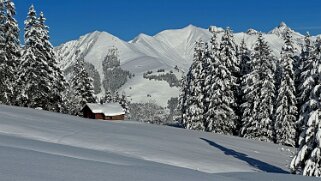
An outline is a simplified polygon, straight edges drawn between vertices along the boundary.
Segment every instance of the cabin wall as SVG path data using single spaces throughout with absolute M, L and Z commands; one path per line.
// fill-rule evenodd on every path
M 125 119 L 125 115 L 118 115 L 116 116 L 107 116 L 106 115 L 105 120 L 124 120 Z
M 104 115 L 100 113 L 96 113 L 98 114 L 95 114 L 95 119 L 104 119 Z
M 93 113 L 89 107 L 87 106 L 85 106 L 82 111 L 83 113 L 83 117 L 86 118 L 94 119 L 109 120 L 124 120 L 125 118 L 125 114 L 121 115 L 111 116 L 106 116 L 102 113 Z
M 92 112 L 88 107 L 85 107 L 83 110 L 83 117 L 86 118 L 95 119 L 95 114 L 93 113 Z

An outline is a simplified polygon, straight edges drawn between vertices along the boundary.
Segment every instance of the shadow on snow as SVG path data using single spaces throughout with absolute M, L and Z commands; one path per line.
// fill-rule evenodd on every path
M 243 153 L 238 152 L 234 150 L 224 147 L 212 141 L 208 140 L 204 138 L 199 138 L 202 140 L 206 142 L 210 145 L 224 152 L 225 155 L 232 156 L 247 163 L 252 166 L 262 171 L 270 173 L 290 173 L 280 168 L 270 164 L 264 162 L 250 157 L 247 155 Z

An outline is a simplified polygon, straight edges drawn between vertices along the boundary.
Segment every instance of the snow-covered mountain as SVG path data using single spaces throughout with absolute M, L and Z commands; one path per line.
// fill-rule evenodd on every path
M 60 64 L 63 70 L 74 64 L 76 57 L 76 51 L 80 51 L 85 57 L 85 61 L 93 64 L 99 73 L 102 81 L 104 79 L 102 66 L 102 62 L 106 56 L 109 48 L 115 47 L 119 50 L 122 69 L 127 70 L 136 75 L 125 84 L 120 88 L 119 92 L 125 92 L 130 98 L 132 102 L 145 102 L 151 99 L 155 100 L 159 104 L 163 106 L 167 106 L 167 101 L 172 97 L 179 97 L 179 87 L 170 87 L 168 83 L 163 81 L 150 80 L 143 78 L 143 74 L 150 70 L 155 73 L 160 69 L 164 69 L 167 73 L 171 71 L 180 79 L 183 73 L 187 71 L 192 62 L 194 45 L 197 40 L 209 41 L 211 34 L 208 30 L 190 25 L 181 29 L 163 31 L 156 35 L 152 36 L 141 34 L 134 39 L 128 42 L 122 40 L 106 32 L 94 32 L 83 36 L 78 40 L 71 41 L 57 47 L 56 50 L 61 59 Z M 264 34 L 265 39 L 267 40 L 275 56 L 278 57 L 283 43 L 282 35 L 288 27 L 285 23 L 281 23 L 280 25 L 268 33 Z M 235 33 L 235 39 L 236 43 L 240 43 L 243 38 L 249 48 L 253 48 L 258 36 L 258 31 L 250 28 L 247 32 Z M 303 42 L 303 35 L 291 30 L 295 44 L 298 49 Z M 220 33 L 218 39 L 223 33 L 223 28 L 215 27 Z M 102 91 L 101 95 L 105 92 L 102 86 Z M 173 68 L 178 67 L 178 70 Z
M 60 180 L 77 181 L 101 181 L 105 180 L 122 181 L 126 180 L 155 181 L 166 181 L 170 180 L 181 181 L 255 181 L 259 179 L 263 181 L 282 181 L 286 180 L 297 181 L 313 181 L 319 178 L 297 176 L 288 174 L 288 165 L 291 160 L 293 149 L 287 147 L 235 137 L 162 126 L 153 125 L 136 122 L 108 122 L 87 119 L 66 115 L 24 108 L 12 107 L 0 105 L 0 170 L 1 180 L 28 181 L 56 181 Z

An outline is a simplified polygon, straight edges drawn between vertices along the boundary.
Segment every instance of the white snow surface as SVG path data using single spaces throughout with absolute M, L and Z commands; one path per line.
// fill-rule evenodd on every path
M 122 108 L 120 104 L 116 103 L 106 103 L 104 104 L 90 103 L 85 104 L 90 108 L 93 113 L 102 113 L 106 116 L 112 116 L 121 115 L 125 114 L 125 112 L 123 108 Z
M 151 95 L 154 100 L 161 106 L 167 106 L 167 101 L 172 97 L 178 97 L 179 93 L 179 89 L 175 87 L 163 86 L 167 82 L 161 81 L 150 81 L 143 78 L 143 73 L 151 70 L 155 72 L 159 69 L 164 69 L 168 72 L 176 66 L 181 70 L 177 78 L 180 79 L 184 72 L 187 72 L 193 60 L 194 46 L 197 40 L 209 41 L 211 37 L 211 33 L 205 29 L 190 25 L 184 28 L 173 30 L 166 30 L 154 36 L 141 34 L 134 39 L 128 42 L 122 40 L 106 32 L 94 32 L 83 36 L 78 40 L 70 41 L 55 48 L 58 54 L 61 58 L 60 66 L 64 69 L 74 64 L 76 56 L 75 52 L 79 50 L 85 57 L 85 61 L 92 63 L 98 71 L 102 81 L 103 77 L 102 62 L 108 53 L 108 49 L 115 47 L 119 50 L 120 55 L 121 67 L 135 74 L 135 78 L 127 82 L 127 84 L 120 88 L 119 92 L 125 92 L 130 98 L 132 102 L 146 102 L 147 94 Z M 282 32 L 288 27 L 285 23 L 281 23 L 280 25 L 268 33 L 263 35 L 266 40 L 271 47 L 273 54 L 277 57 L 279 57 L 281 49 L 284 43 L 282 36 Z M 243 38 L 251 50 L 253 48 L 258 37 L 258 32 L 252 29 L 245 33 L 234 33 L 236 43 L 239 44 Z M 295 47 L 299 50 L 304 38 L 301 34 L 291 30 Z M 223 29 L 218 27 L 212 27 L 219 31 L 218 40 L 223 34 Z M 154 92 L 156 86 L 158 91 Z
M 61 180 L 76 181 L 99 181 L 107 180 L 120 181 L 124 180 L 155 181 L 181 180 L 188 181 L 202 180 L 227 181 L 254 181 L 258 180 L 265 181 L 279 181 L 290 180 L 294 181 L 317 180 L 313 178 L 291 175 L 287 173 L 292 149 L 282 146 L 234 137 L 187 130 L 177 128 L 145 124 L 131 121 L 117 122 L 110 122 L 86 119 L 43 111 L 24 108 L 9 107 L 0 105 L 0 174 L 1 180 L 27 181 L 57 181 Z

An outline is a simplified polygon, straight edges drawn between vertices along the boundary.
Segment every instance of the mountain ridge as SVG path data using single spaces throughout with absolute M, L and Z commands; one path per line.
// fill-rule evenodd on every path
M 179 93 L 179 88 L 175 87 L 171 87 L 165 82 L 145 79 L 143 76 L 147 71 L 157 72 L 157 70 L 164 69 L 166 74 L 172 72 L 180 79 L 183 74 L 187 71 L 192 62 L 194 46 L 197 40 L 209 41 L 211 37 L 211 33 L 207 30 L 193 25 L 189 25 L 181 29 L 173 29 L 161 31 L 155 35 L 151 36 L 141 33 L 132 40 L 125 41 L 107 32 L 101 31 L 95 31 L 82 36 L 77 40 L 70 41 L 55 48 L 60 60 L 60 67 L 64 70 L 73 65 L 77 57 L 76 53 L 77 51 L 84 56 L 86 62 L 93 64 L 99 73 L 101 79 L 103 80 L 104 76 L 102 66 L 102 62 L 105 58 L 109 49 L 114 47 L 119 50 L 121 68 L 135 74 L 135 77 L 129 80 L 124 86 L 119 89 L 119 92 L 125 92 L 130 98 L 131 102 L 145 102 L 154 100 L 160 105 L 165 107 L 168 100 L 172 97 L 178 97 Z M 267 33 L 262 34 L 270 46 L 274 56 L 279 57 L 280 51 L 284 43 L 282 37 L 285 30 L 289 28 L 292 34 L 295 47 L 299 50 L 304 41 L 304 36 L 296 32 L 282 22 L 281 24 Z M 258 36 L 258 30 L 250 29 L 246 32 L 238 32 L 233 34 L 237 45 L 244 39 L 249 49 L 253 49 Z M 223 28 L 215 27 L 218 32 L 218 39 L 220 39 L 223 33 Z M 102 86 L 102 90 L 98 97 L 103 96 L 105 90 Z

